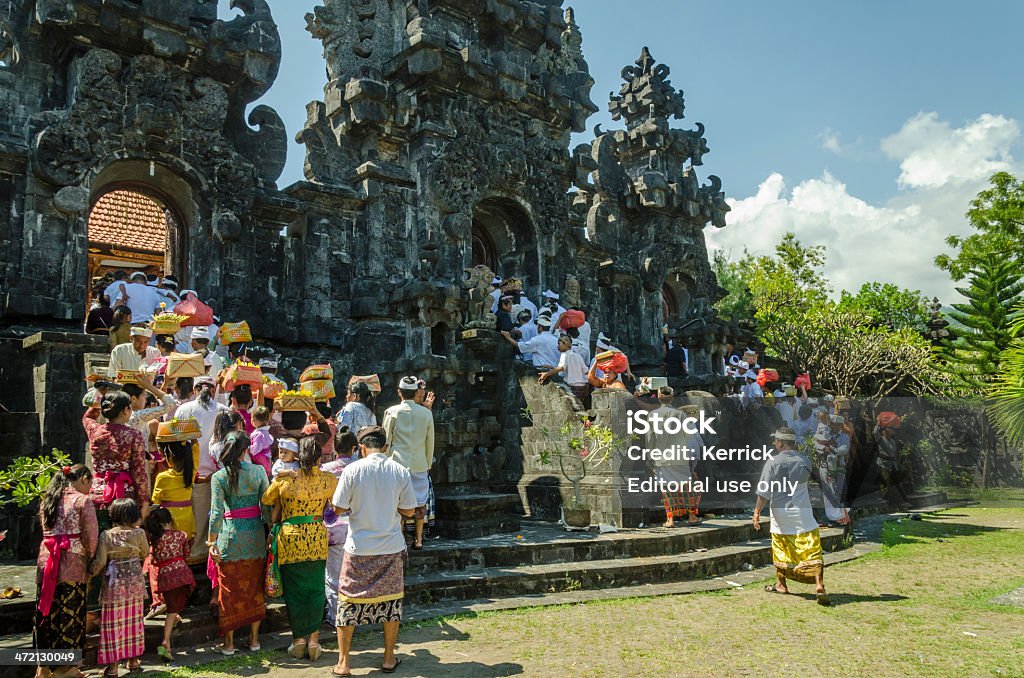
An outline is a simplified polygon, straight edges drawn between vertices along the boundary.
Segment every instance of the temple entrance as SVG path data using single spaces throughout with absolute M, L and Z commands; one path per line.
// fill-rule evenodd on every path
M 473 213 L 471 257 L 470 266 L 485 264 L 497 275 L 505 278 L 518 277 L 524 282 L 524 292 L 532 298 L 539 294 L 541 284 L 538 246 L 532 221 L 524 207 L 511 199 L 499 198 L 490 198 L 478 204 Z
M 88 268 L 89 282 L 87 294 L 108 275 L 112 276 L 114 271 L 122 270 L 130 274 L 138 270 L 150 275 L 160 276 L 179 273 L 171 254 L 174 249 L 173 243 L 182 231 L 182 220 L 170 203 L 157 192 L 147 188 L 126 184 L 113 187 L 100 195 L 91 208 L 88 220 Z M 91 300 L 86 298 L 87 307 Z

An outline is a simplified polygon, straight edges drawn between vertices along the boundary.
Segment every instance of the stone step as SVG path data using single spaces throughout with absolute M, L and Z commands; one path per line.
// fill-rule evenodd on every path
M 413 605 L 443 601 L 488 598 L 585 589 L 596 589 L 700 579 L 768 564 L 772 561 L 770 536 L 713 548 L 650 556 L 616 558 L 584 561 L 553 562 L 533 565 L 483 567 L 415 574 L 406 577 L 406 600 Z M 839 528 L 822 529 L 823 550 L 831 551 L 840 547 L 844 532 Z
M 428 540 L 421 552 L 410 551 L 410 574 L 423 574 L 442 571 L 454 571 L 494 567 L 505 567 L 668 555 L 702 548 L 707 549 L 757 538 L 749 516 L 707 519 L 700 527 L 651 528 L 602 534 L 595 531 L 568 533 L 554 523 L 523 519 L 521 533 L 509 535 L 494 535 L 454 542 L 433 543 Z M 765 530 L 770 521 L 762 517 Z

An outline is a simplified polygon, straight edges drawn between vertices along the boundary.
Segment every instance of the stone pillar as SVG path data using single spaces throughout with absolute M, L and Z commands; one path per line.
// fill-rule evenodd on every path
M 81 423 L 83 411 L 82 400 L 86 390 L 84 359 L 86 353 L 104 352 L 107 348 L 107 338 L 97 335 L 44 331 L 27 337 L 21 345 L 32 361 L 35 410 L 39 417 L 41 449 L 45 452 L 55 448 L 70 454 L 74 461 L 83 461 L 87 441 Z

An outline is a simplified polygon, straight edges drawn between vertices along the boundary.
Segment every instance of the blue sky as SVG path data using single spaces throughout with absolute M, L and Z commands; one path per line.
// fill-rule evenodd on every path
M 711 150 L 699 174 L 718 173 L 735 208 L 725 230 L 707 233 L 712 247 L 767 252 L 788 228 L 806 241 L 829 246 L 829 273 L 839 287 L 854 288 L 869 280 L 893 281 L 953 301 L 952 283 L 930 263 L 948 233 L 965 233 L 963 214 L 970 199 L 995 169 L 1023 170 L 1013 155 L 1020 143 L 1020 113 L 1024 91 L 1016 76 L 1024 70 L 1024 53 L 1015 34 L 1024 23 L 1024 3 L 927 0 L 852 3 L 735 1 L 698 3 L 687 0 L 579 0 L 573 4 L 584 38 L 584 52 L 596 82 L 592 97 L 601 110 L 588 124 L 615 127 L 606 112 L 608 93 L 619 88 L 621 68 L 636 59 L 642 46 L 648 45 L 656 59 L 672 67 L 671 82 L 686 93 L 686 119 L 676 124 L 684 128 L 703 121 Z M 304 15 L 317 3 L 310 0 L 270 0 L 284 43 L 282 70 L 272 91 L 262 100 L 280 112 L 292 137 L 304 122 L 306 102 L 321 97 L 325 81 L 320 44 L 306 34 Z M 302 147 L 292 144 L 282 187 L 302 178 Z

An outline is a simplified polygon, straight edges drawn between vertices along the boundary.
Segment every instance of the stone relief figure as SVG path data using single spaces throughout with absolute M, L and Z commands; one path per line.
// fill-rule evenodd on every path
M 481 264 L 465 270 L 469 277 L 463 281 L 463 288 L 468 291 L 468 305 L 465 325 L 466 329 L 494 329 L 496 325 L 496 316 L 491 311 L 492 300 L 491 295 L 491 283 L 494 278 L 494 274 L 488 266 Z
M 573 274 L 566 275 L 561 302 L 567 308 L 581 307 L 581 293 L 579 281 Z

